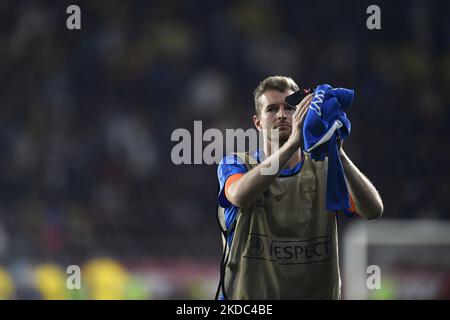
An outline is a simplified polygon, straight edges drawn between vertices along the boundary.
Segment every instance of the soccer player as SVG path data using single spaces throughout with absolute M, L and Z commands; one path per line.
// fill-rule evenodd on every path
M 338 256 L 338 245 L 336 215 L 341 213 L 328 211 L 326 207 L 326 161 L 314 161 L 303 150 L 302 126 L 313 94 L 307 95 L 296 108 L 285 103 L 285 97 L 300 89 L 290 77 L 273 76 L 263 80 L 254 92 L 254 98 L 256 113 L 253 117 L 254 126 L 259 130 L 278 130 L 279 149 L 272 148 L 271 133 L 264 136 L 263 148 L 252 154 L 248 152 L 227 155 L 218 166 L 218 176 L 220 187 L 218 199 L 218 215 L 224 234 L 224 255 L 222 263 L 221 280 L 217 295 L 218 299 L 341 299 L 341 285 Z M 383 203 L 375 187 L 351 161 L 341 146 L 340 155 L 350 196 L 351 212 L 369 220 L 380 217 L 383 211 Z M 264 169 L 273 168 L 277 163 L 279 170 L 273 174 L 264 173 Z

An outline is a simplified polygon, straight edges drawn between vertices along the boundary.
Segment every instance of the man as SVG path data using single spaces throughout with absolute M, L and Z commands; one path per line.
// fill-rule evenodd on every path
M 336 215 L 341 213 L 328 211 L 326 207 L 326 175 L 327 161 L 314 161 L 303 150 L 302 126 L 313 94 L 306 96 L 296 108 L 288 105 L 284 98 L 300 89 L 290 77 L 273 76 L 264 80 L 254 91 L 256 114 L 252 117 L 255 127 L 270 133 L 264 136 L 263 149 L 253 154 L 247 153 L 227 155 L 218 166 L 218 176 L 220 185 L 218 214 L 224 233 L 224 258 L 222 262 L 221 283 L 218 292 L 218 299 L 340 299 L 341 285 L 339 269 Z M 351 161 L 341 147 L 340 154 L 352 205 L 351 211 L 367 219 L 379 218 L 383 211 L 382 201 L 376 189 Z M 276 172 L 268 173 L 267 168 L 279 168 Z M 279 148 L 274 147 L 275 143 L 278 137 Z

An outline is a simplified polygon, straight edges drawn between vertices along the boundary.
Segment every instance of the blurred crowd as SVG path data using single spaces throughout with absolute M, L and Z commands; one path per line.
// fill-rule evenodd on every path
M 250 128 L 254 109 L 252 91 L 268 75 L 290 75 L 304 88 L 323 83 L 355 89 L 356 97 L 348 115 L 352 123 L 352 133 L 344 145 L 347 154 L 373 182 L 380 192 L 385 204 L 384 218 L 418 218 L 447 219 L 450 208 L 449 134 L 450 106 L 450 23 L 441 1 L 380 1 L 382 30 L 369 31 L 365 24 L 369 2 L 335 1 L 263 1 L 76 1 L 81 9 L 81 30 L 71 31 L 66 28 L 66 7 L 70 4 L 63 1 L 4 1 L 0 3 L 0 241 L 0 265 L 12 272 L 22 263 L 83 264 L 93 257 L 109 255 L 128 265 L 144 259 L 170 259 L 221 260 L 221 240 L 215 216 L 217 189 L 216 165 L 173 165 L 170 158 L 172 130 L 185 128 L 192 132 L 194 119 L 203 121 L 203 129 Z

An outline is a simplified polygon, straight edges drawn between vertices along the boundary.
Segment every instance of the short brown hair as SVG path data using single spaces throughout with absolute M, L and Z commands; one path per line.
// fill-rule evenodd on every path
M 284 92 L 287 90 L 298 91 L 299 87 L 292 78 L 284 76 L 270 76 L 262 81 L 254 91 L 253 94 L 254 96 L 255 108 L 257 116 L 259 116 L 261 111 L 262 106 L 259 100 L 263 93 L 269 90 L 276 90 L 280 92 Z

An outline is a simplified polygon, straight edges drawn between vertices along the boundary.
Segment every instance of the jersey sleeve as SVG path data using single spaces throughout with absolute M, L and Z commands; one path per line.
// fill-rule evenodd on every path
M 227 179 L 231 176 L 235 174 L 243 174 L 248 171 L 244 163 L 240 160 L 238 156 L 234 155 L 227 155 L 221 161 L 218 166 L 217 172 L 219 184 L 219 189 L 218 202 L 221 207 L 226 208 L 232 205 L 226 197 L 225 192 L 225 186 Z

